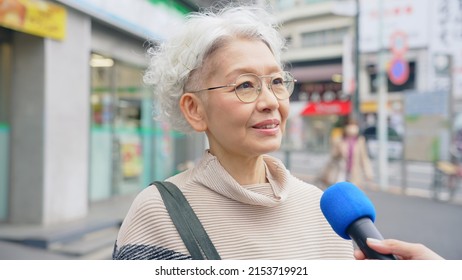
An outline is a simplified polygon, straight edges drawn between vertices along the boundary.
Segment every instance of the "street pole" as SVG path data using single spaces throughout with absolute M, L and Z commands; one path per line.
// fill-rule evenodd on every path
M 382 190 L 386 190 L 388 187 L 388 141 L 387 112 L 387 94 L 388 88 L 387 88 L 386 65 L 385 59 L 386 51 L 382 41 L 384 25 L 384 7 L 383 0 L 379 0 L 379 14 L 380 12 L 378 38 L 379 36 L 379 52 L 378 56 L 379 60 L 378 75 L 377 74 L 378 84 L 378 130 L 379 150 L 378 152 L 379 168 L 378 172 L 379 176 L 379 185 Z
M 449 154 L 449 159 L 452 160 L 452 156 L 457 156 L 452 153 L 451 153 L 453 146 L 453 144 L 456 144 L 455 141 L 454 120 L 454 106 L 453 108 L 454 100 L 454 83 L 453 78 L 454 80 L 453 68 L 454 64 L 453 59 L 453 54 L 449 54 L 448 57 L 448 66 L 449 86 L 447 100 L 448 107 L 448 111 L 447 116 L 448 114 L 449 134 L 449 148 L 448 146 Z
M 354 21 L 354 38 L 343 43 L 348 48 L 344 50 L 343 59 L 343 89 L 344 93 L 348 93 L 350 97 L 352 109 L 348 116 L 360 122 L 360 110 L 359 71 L 360 67 L 359 63 L 360 57 L 360 33 L 359 29 L 360 5 L 360 0 L 351 0 L 349 1 L 334 1 L 335 3 L 331 11 L 335 15 L 346 16 L 352 18 Z M 350 81 L 354 88 L 351 92 L 350 90 Z
M 354 107 L 354 117 L 359 123 L 360 119 L 360 97 L 359 86 L 360 88 L 359 69 L 360 69 L 359 64 L 360 58 L 359 60 L 360 52 L 360 36 L 359 25 L 360 9 L 360 5 L 359 0 L 355 0 L 356 5 L 355 24 L 355 51 L 354 60 L 355 58 L 354 65 L 355 87 L 353 103 Z

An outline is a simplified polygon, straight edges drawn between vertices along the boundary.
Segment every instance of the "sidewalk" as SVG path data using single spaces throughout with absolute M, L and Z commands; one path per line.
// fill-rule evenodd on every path
M 73 259 L 69 257 L 61 254 L 57 254 L 49 251 L 28 246 L 17 244 L 12 242 L 0 241 L 0 260 L 60 260 Z
M 71 222 L 48 226 L 38 225 L 22 225 L 0 224 L 0 260 L 23 260 L 84 259 L 110 259 L 114 243 L 117 235 L 118 229 L 130 206 L 134 198 L 134 195 L 128 195 L 114 198 L 107 201 L 99 202 L 91 205 L 87 216 L 81 219 Z

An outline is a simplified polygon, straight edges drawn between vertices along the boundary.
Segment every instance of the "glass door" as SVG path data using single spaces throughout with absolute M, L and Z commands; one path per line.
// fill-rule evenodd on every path
M 114 72 L 114 62 L 111 58 L 107 58 L 96 54 L 92 54 L 90 63 L 91 69 L 91 115 L 90 148 L 90 184 L 89 193 L 90 201 L 95 201 L 109 198 L 112 194 L 112 185 L 114 184 L 112 163 L 114 144 L 113 133 L 114 111 L 114 101 L 115 91 L 113 83 L 115 79 Z
M 132 193 L 138 190 L 142 187 L 142 178 L 144 169 L 143 154 L 143 148 L 144 148 L 141 128 L 142 124 L 142 103 L 143 99 L 142 92 L 142 70 L 126 64 L 119 63 L 115 65 L 116 85 L 116 90 L 114 98 L 115 103 L 114 122 L 114 138 L 115 151 L 113 160 L 114 172 L 114 179 L 113 192 L 118 195 L 121 194 Z
M 9 182 L 9 130 L 10 132 L 9 117 L 10 91 L 10 82 L 12 78 L 11 63 L 12 52 L 11 39 L 12 31 L 0 27 L 0 221 L 6 221 L 8 214 Z
M 116 61 L 111 58 L 93 53 L 91 63 L 91 130 L 90 197 L 91 201 L 106 199 L 112 196 L 133 193 L 146 186 L 151 175 L 152 157 L 152 142 L 150 138 L 145 139 L 146 131 L 150 130 L 153 125 L 152 117 L 147 120 L 141 116 L 151 115 L 152 108 L 146 105 L 146 101 L 153 102 L 144 96 L 144 91 L 142 85 L 142 69 Z

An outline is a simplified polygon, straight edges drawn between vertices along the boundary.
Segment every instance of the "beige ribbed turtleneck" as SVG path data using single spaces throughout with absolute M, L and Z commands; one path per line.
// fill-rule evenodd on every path
M 195 167 L 168 179 L 180 188 L 196 213 L 210 237 L 222 259 L 353 259 L 353 247 L 351 241 L 343 240 L 335 234 L 320 211 L 319 203 L 322 193 L 320 189 L 299 180 L 292 176 L 278 159 L 264 155 L 268 183 L 242 186 L 237 183 L 223 168 L 216 157 L 205 151 L 203 158 Z M 154 250 L 165 250 L 177 256 L 188 257 L 189 254 L 171 221 L 156 187 L 150 186 L 141 192 L 134 201 L 123 223 L 118 236 L 114 258 L 159 258 L 159 255 L 153 254 Z M 137 250 L 146 250 L 137 254 Z M 150 249 L 151 255 L 147 253 Z

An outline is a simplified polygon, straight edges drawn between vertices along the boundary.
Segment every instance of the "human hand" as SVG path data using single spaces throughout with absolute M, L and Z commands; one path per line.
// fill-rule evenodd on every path
M 443 258 L 425 246 L 421 244 L 415 243 L 410 243 L 398 240 L 392 239 L 380 240 L 368 238 L 366 242 L 369 247 L 374 250 L 380 253 L 385 254 L 390 254 L 395 255 L 398 259 L 403 260 L 443 260 Z M 354 253 L 355 258 L 358 260 L 364 260 L 365 256 L 361 250 L 357 249 Z

